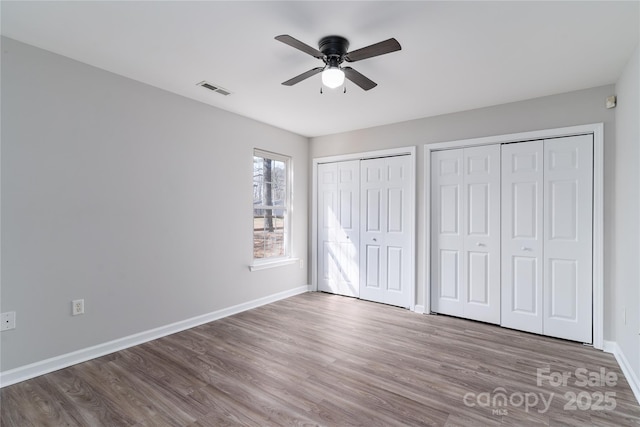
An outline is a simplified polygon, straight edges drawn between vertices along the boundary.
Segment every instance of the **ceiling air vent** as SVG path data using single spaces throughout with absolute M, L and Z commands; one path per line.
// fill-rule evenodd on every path
M 221 87 L 217 86 L 205 81 L 203 81 L 197 84 L 197 85 L 205 88 L 222 95 L 227 96 L 231 94 L 231 92 Z

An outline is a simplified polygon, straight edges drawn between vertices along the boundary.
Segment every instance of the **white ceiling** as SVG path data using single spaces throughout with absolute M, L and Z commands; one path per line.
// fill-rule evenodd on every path
M 23 2 L 1 1 L 3 35 L 184 96 L 306 136 L 317 136 L 498 104 L 614 83 L 639 40 L 639 1 L 498 2 L 372 1 L 342 2 L 318 1 L 255 2 L 239 1 L 189 1 Z M 395 36 L 402 46 L 402 51 L 349 64 L 379 84 L 368 93 L 347 82 L 347 92 L 326 90 L 320 95 L 320 74 L 289 88 L 280 83 L 307 70 L 322 65 L 320 61 L 273 39 L 284 33 L 315 47 L 322 36 L 336 34 L 348 38 L 354 50 Z M 203 79 L 232 91 L 227 98 L 195 85 Z

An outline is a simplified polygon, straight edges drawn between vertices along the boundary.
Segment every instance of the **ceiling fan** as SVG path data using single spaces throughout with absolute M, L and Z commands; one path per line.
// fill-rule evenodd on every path
M 314 68 L 282 83 L 287 86 L 292 86 L 310 77 L 322 72 L 322 83 L 329 88 L 336 88 L 342 85 L 345 77 L 366 91 L 374 88 L 377 84 L 351 67 L 342 67 L 343 62 L 354 62 L 393 52 L 402 49 L 395 37 L 348 53 L 349 43 L 346 38 L 335 35 L 324 37 L 319 41 L 319 48 L 316 49 L 288 35 L 278 35 L 275 39 L 323 61 L 326 66 Z

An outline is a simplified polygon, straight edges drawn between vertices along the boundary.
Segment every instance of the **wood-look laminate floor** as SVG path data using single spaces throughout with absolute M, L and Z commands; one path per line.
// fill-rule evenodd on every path
M 539 425 L 567 426 L 640 426 L 640 408 L 613 356 L 586 346 L 450 317 L 419 315 L 399 308 L 321 293 L 300 295 L 1 389 L 1 426 L 205 426 L 250 425 L 402 426 L 411 425 L 457 426 Z M 538 386 L 537 369 L 547 369 Z

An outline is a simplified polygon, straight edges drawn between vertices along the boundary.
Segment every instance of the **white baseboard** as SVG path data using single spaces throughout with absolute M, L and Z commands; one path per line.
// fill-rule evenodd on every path
M 604 341 L 603 351 L 613 354 L 617 361 L 638 402 L 640 403 L 640 382 L 637 376 L 617 342 L 613 341 Z
M 132 335 L 44 360 L 6 371 L 0 373 L 0 388 L 7 386 L 45 374 L 118 351 L 194 327 L 235 314 L 309 291 L 311 286 L 304 285 L 293 289 L 281 292 L 195 317 Z
M 422 305 L 415 305 L 414 310 L 412 310 L 416 313 L 420 314 L 424 314 L 425 312 L 425 307 Z

